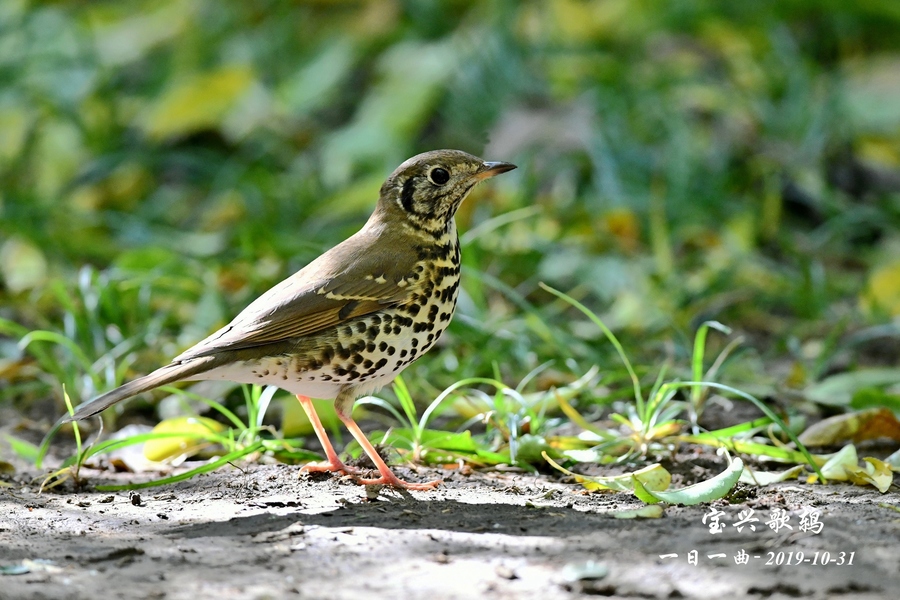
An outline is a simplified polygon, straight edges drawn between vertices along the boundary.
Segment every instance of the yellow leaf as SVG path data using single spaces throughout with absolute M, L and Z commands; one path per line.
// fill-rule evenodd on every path
M 0 106 L 0 161 L 4 162 L 13 160 L 22 150 L 27 140 L 27 135 L 34 120 L 34 115 L 24 107 L 14 105 L 12 106 Z
M 193 76 L 176 83 L 163 93 L 144 115 L 141 121 L 141 125 L 147 135 L 157 140 L 177 136 L 185 135 L 208 128 L 218 128 L 231 111 L 236 108 L 245 93 L 249 92 L 255 81 L 255 75 L 251 67 L 244 65 L 230 65 L 211 72 Z
M 47 261 L 39 248 L 28 241 L 17 237 L 11 237 L 0 248 L 0 274 L 8 290 L 12 293 L 16 293 L 35 288 L 42 285 L 45 281 L 47 276 Z
M 813 425 L 804 431 L 799 437 L 800 442 L 808 446 L 824 446 L 840 444 L 849 441 L 857 442 L 885 437 L 900 441 L 900 423 L 891 411 L 886 408 L 873 408 L 856 412 L 839 415 L 825 419 Z
M 896 261 L 874 270 L 869 277 L 868 285 L 861 298 L 861 303 L 866 310 L 876 313 L 886 313 L 893 316 L 900 316 L 900 261 Z
M 541 452 L 544 459 L 556 469 L 573 477 L 587 489 L 591 491 L 604 490 L 629 491 L 633 489 L 635 480 L 639 482 L 645 489 L 653 491 L 665 491 L 671 483 L 671 474 L 657 462 L 634 472 L 608 477 L 592 477 L 577 474 L 566 469 L 551 459 L 546 452 Z
M 625 251 L 633 251 L 637 249 L 640 243 L 641 234 L 640 227 L 640 223 L 635 213 L 627 208 L 616 208 L 605 213 L 601 217 L 603 227 L 618 243 Z
M 893 478 L 893 474 L 889 465 L 877 459 L 871 457 L 867 457 L 863 459 L 866 464 L 863 468 L 856 465 L 852 469 L 848 467 L 848 473 L 852 482 L 857 485 L 865 485 L 870 484 L 877 488 L 881 493 L 886 493 L 892 484 Z
M 861 467 L 858 463 L 857 452 L 855 446 L 850 444 L 834 455 L 821 467 L 822 474 L 829 480 L 844 481 L 849 481 L 857 485 L 872 485 L 884 494 L 891 486 L 893 479 L 891 465 L 887 463 L 871 457 L 864 458 L 865 466 Z M 817 479 L 813 474 L 808 480 L 810 484 Z
M 212 443 L 206 438 L 212 434 L 223 432 L 226 427 L 222 424 L 206 417 L 180 417 L 162 421 L 152 429 L 152 433 L 159 434 L 180 434 L 176 437 L 163 437 L 145 442 L 143 449 L 144 456 L 149 460 L 158 462 L 171 461 L 178 458 L 195 454 Z

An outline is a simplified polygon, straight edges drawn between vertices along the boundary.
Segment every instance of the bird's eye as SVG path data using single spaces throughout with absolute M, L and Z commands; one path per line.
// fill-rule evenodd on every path
M 433 169 L 428 173 L 428 177 L 431 182 L 437 185 L 442 185 L 448 182 L 450 178 L 449 172 L 442 168 L 438 167 Z

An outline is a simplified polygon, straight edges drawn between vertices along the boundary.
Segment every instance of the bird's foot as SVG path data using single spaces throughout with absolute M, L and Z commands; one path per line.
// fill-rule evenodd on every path
M 413 483 L 404 481 L 400 479 L 389 470 L 386 472 L 382 472 L 381 477 L 374 479 L 367 479 L 356 477 L 355 481 L 362 485 L 386 485 L 401 489 L 421 491 L 429 491 L 434 489 L 443 482 L 440 479 L 425 483 Z
M 301 468 L 301 472 L 308 472 L 312 473 L 317 472 L 330 472 L 355 476 L 359 474 L 360 470 L 354 467 L 348 466 L 338 459 L 333 459 L 329 461 L 313 463 L 308 463 Z

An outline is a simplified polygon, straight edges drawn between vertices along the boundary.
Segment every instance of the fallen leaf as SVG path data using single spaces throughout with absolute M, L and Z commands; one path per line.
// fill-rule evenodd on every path
M 857 466 L 848 470 L 851 481 L 857 485 L 862 485 L 871 484 L 882 493 L 886 493 L 890 487 L 893 481 L 893 473 L 889 465 L 877 459 L 870 457 L 866 457 L 862 460 L 866 463 L 863 467 Z
M 745 468 L 740 477 L 740 482 L 752 485 L 764 486 L 783 481 L 797 476 L 804 470 L 804 465 L 797 465 L 786 470 L 778 472 L 771 472 L 753 471 L 749 468 Z
M 593 491 L 601 490 L 632 491 L 634 487 L 634 481 L 638 482 L 645 488 L 649 490 L 666 490 L 671 483 L 671 475 L 660 464 L 655 463 L 634 472 L 610 477 L 593 477 L 577 474 L 564 468 L 551 459 L 546 452 L 542 452 L 544 459 L 556 469 L 573 477 L 587 489 Z
M 825 419 L 811 426 L 798 436 L 801 443 L 808 446 L 819 446 L 838 445 L 850 441 L 857 443 L 866 440 L 882 438 L 889 438 L 900 441 L 900 422 L 888 408 L 873 408 L 860 411 L 838 415 Z
M 635 482 L 635 493 L 644 501 L 648 501 L 637 492 L 640 485 L 642 491 L 658 501 L 663 501 L 670 504 L 693 505 L 718 499 L 724 497 L 732 489 L 739 479 L 744 467 L 741 458 L 734 458 L 725 471 L 708 480 L 676 490 L 668 491 L 656 491 L 648 489 L 639 482 Z
M 225 425 L 205 417 L 179 417 L 165 420 L 154 427 L 151 433 L 156 434 L 180 434 L 176 437 L 162 437 L 144 442 L 143 453 L 148 460 L 160 462 L 174 460 L 184 456 L 189 456 L 195 454 L 212 443 L 207 440 L 210 434 L 224 431 Z
M 658 518 L 662 517 L 664 513 L 664 507 L 660 504 L 650 504 L 637 509 L 618 511 L 611 513 L 611 517 L 619 519 L 637 519 Z

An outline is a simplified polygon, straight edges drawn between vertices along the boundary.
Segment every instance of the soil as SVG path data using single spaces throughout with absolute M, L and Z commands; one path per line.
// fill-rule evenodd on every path
M 339 477 L 300 474 L 299 466 L 250 464 L 221 470 L 180 483 L 135 493 L 37 492 L 36 473 L 21 469 L 0 485 L 0 568 L 21 574 L 0 576 L 0 599 L 86 598 L 239 599 L 290 598 L 525 598 L 562 599 L 593 595 L 622 598 L 900 598 L 900 494 L 840 484 L 824 486 L 792 482 L 760 488 L 741 486 L 729 500 L 689 507 L 666 507 L 661 518 L 623 520 L 615 515 L 644 506 L 630 493 L 585 493 L 580 485 L 549 475 L 397 469 L 399 476 L 420 481 L 438 477 L 445 481 L 435 492 L 399 493 L 391 489 L 369 490 Z M 135 481 L 142 475 L 83 471 L 90 483 Z M 775 509 L 788 510 L 791 528 L 777 531 L 766 524 Z M 801 531 L 801 512 L 819 510 L 821 529 Z M 759 521 L 738 529 L 739 513 L 751 508 Z M 719 510 L 723 530 L 712 534 L 710 514 Z M 734 560 L 743 551 L 748 557 L 745 565 Z M 696 565 L 688 560 L 692 550 L 698 551 Z

